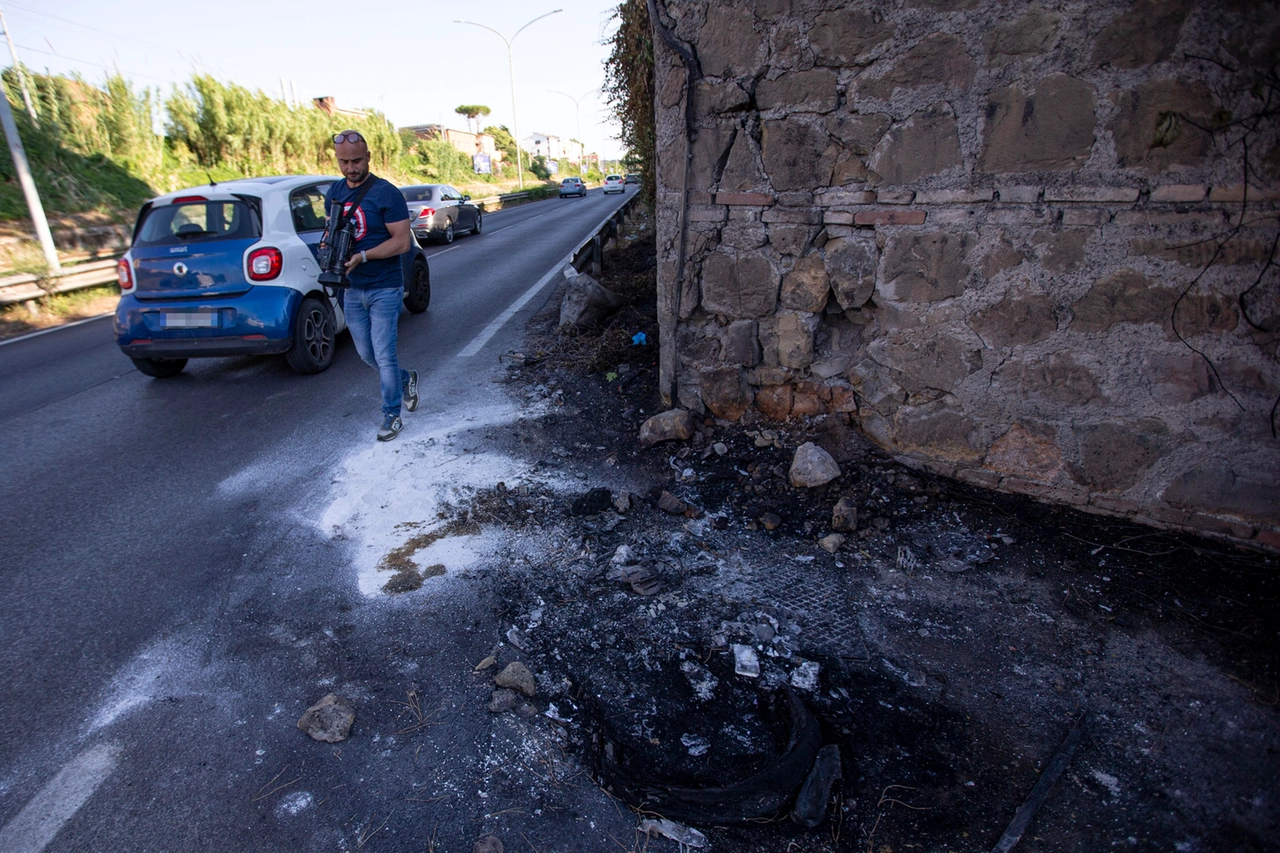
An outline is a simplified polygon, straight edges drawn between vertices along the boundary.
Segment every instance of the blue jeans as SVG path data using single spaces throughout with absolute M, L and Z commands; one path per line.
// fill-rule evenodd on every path
M 344 294 L 344 309 L 346 321 L 360 358 L 379 372 L 383 414 L 393 416 L 400 416 L 402 401 L 402 386 L 409 380 L 409 372 L 399 367 L 397 355 L 398 318 L 402 306 L 403 290 L 398 287 L 385 288 L 351 288 Z

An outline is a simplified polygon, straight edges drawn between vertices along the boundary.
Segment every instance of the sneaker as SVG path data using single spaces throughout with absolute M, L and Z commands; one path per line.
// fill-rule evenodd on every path
M 403 426 L 400 416 L 386 415 L 382 426 L 377 433 L 377 441 L 389 441 L 397 437 Z
M 404 407 L 407 411 L 411 412 L 415 411 L 419 403 L 418 386 L 418 372 L 415 370 L 408 370 L 409 378 L 403 387 L 402 392 Z

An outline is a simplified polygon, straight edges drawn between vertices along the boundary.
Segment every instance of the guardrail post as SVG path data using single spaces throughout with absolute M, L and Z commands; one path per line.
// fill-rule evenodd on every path
M 601 236 L 598 232 L 592 239 L 591 269 L 593 277 L 599 279 L 602 275 L 603 240 Z

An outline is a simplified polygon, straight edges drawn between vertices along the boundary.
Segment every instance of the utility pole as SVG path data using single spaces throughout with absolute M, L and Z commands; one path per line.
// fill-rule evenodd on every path
M 566 93 L 555 90 L 549 90 L 551 93 L 560 94 L 572 100 L 575 104 L 575 114 L 577 129 L 577 141 L 580 147 L 579 152 L 579 157 L 580 175 L 585 174 L 585 143 L 582 137 L 581 131 L 580 114 L 580 101 L 595 91 L 585 93 L 577 99 Z
M 25 105 L 33 124 L 39 126 L 38 118 L 28 90 L 22 65 L 17 55 L 16 50 L 4 17 L 2 9 L 0 9 L 0 29 L 3 29 L 11 55 L 14 67 L 17 74 Z
M 517 30 L 509 39 L 500 32 L 486 25 L 470 21 L 454 20 L 455 23 L 474 25 L 490 31 L 499 36 L 506 43 L 508 51 L 508 60 L 513 112 L 512 116 L 517 158 L 517 172 L 520 187 L 523 191 L 523 167 L 516 106 L 516 98 L 513 51 L 512 42 L 527 27 L 539 20 L 562 11 L 562 9 L 557 9 L 532 19 Z
M 61 273 L 61 267 L 51 233 L 30 169 L 6 93 L 0 88 L 0 118 L 18 178 L 44 254 L 51 273 Z

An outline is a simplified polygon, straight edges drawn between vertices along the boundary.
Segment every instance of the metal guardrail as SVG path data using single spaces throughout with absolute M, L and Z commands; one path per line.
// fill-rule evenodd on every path
M 35 300 L 49 295 L 109 284 L 117 281 L 116 268 L 118 256 L 64 268 L 59 275 L 45 278 L 43 286 L 41 277 L 34 274 L 21 274 L 0 278 L 0 307 Z
M 91 261 L 64 268 L 60 275 L 45 280 L 45 284 L 41 285 L 41 277 L 34 274 L 20 274 L 0 278 L 0 307 L 36 300 L 50 295 L 109 284 L 117 281 L 116 264 L 120 254 L 105 259 Z M 598 277 L 601 273 L 604 243 L 616 236 L 619 227 L 630 213 L 637 200 L 637 196 L 632 196 L 592 235 L 586 238 L 573 252 L 573 266 L 581 272 L 589 264 L 593 275 Z M 480 199 L 475 203 L 518 201 L 528 197 L 529 193 L 521 192 Z
M 638 203 L 640 194 L 636 193 L 619 207 L 611 217 L 601 224 L 597 231 L 581 242 L 571 255 L 571 264 L 579 273 L 589 271 L 593 277 L 598 278 L 602 275 L 603 250 L 608 241 L 617 237 L 619 229 L 631 212 L 632 208 Z

